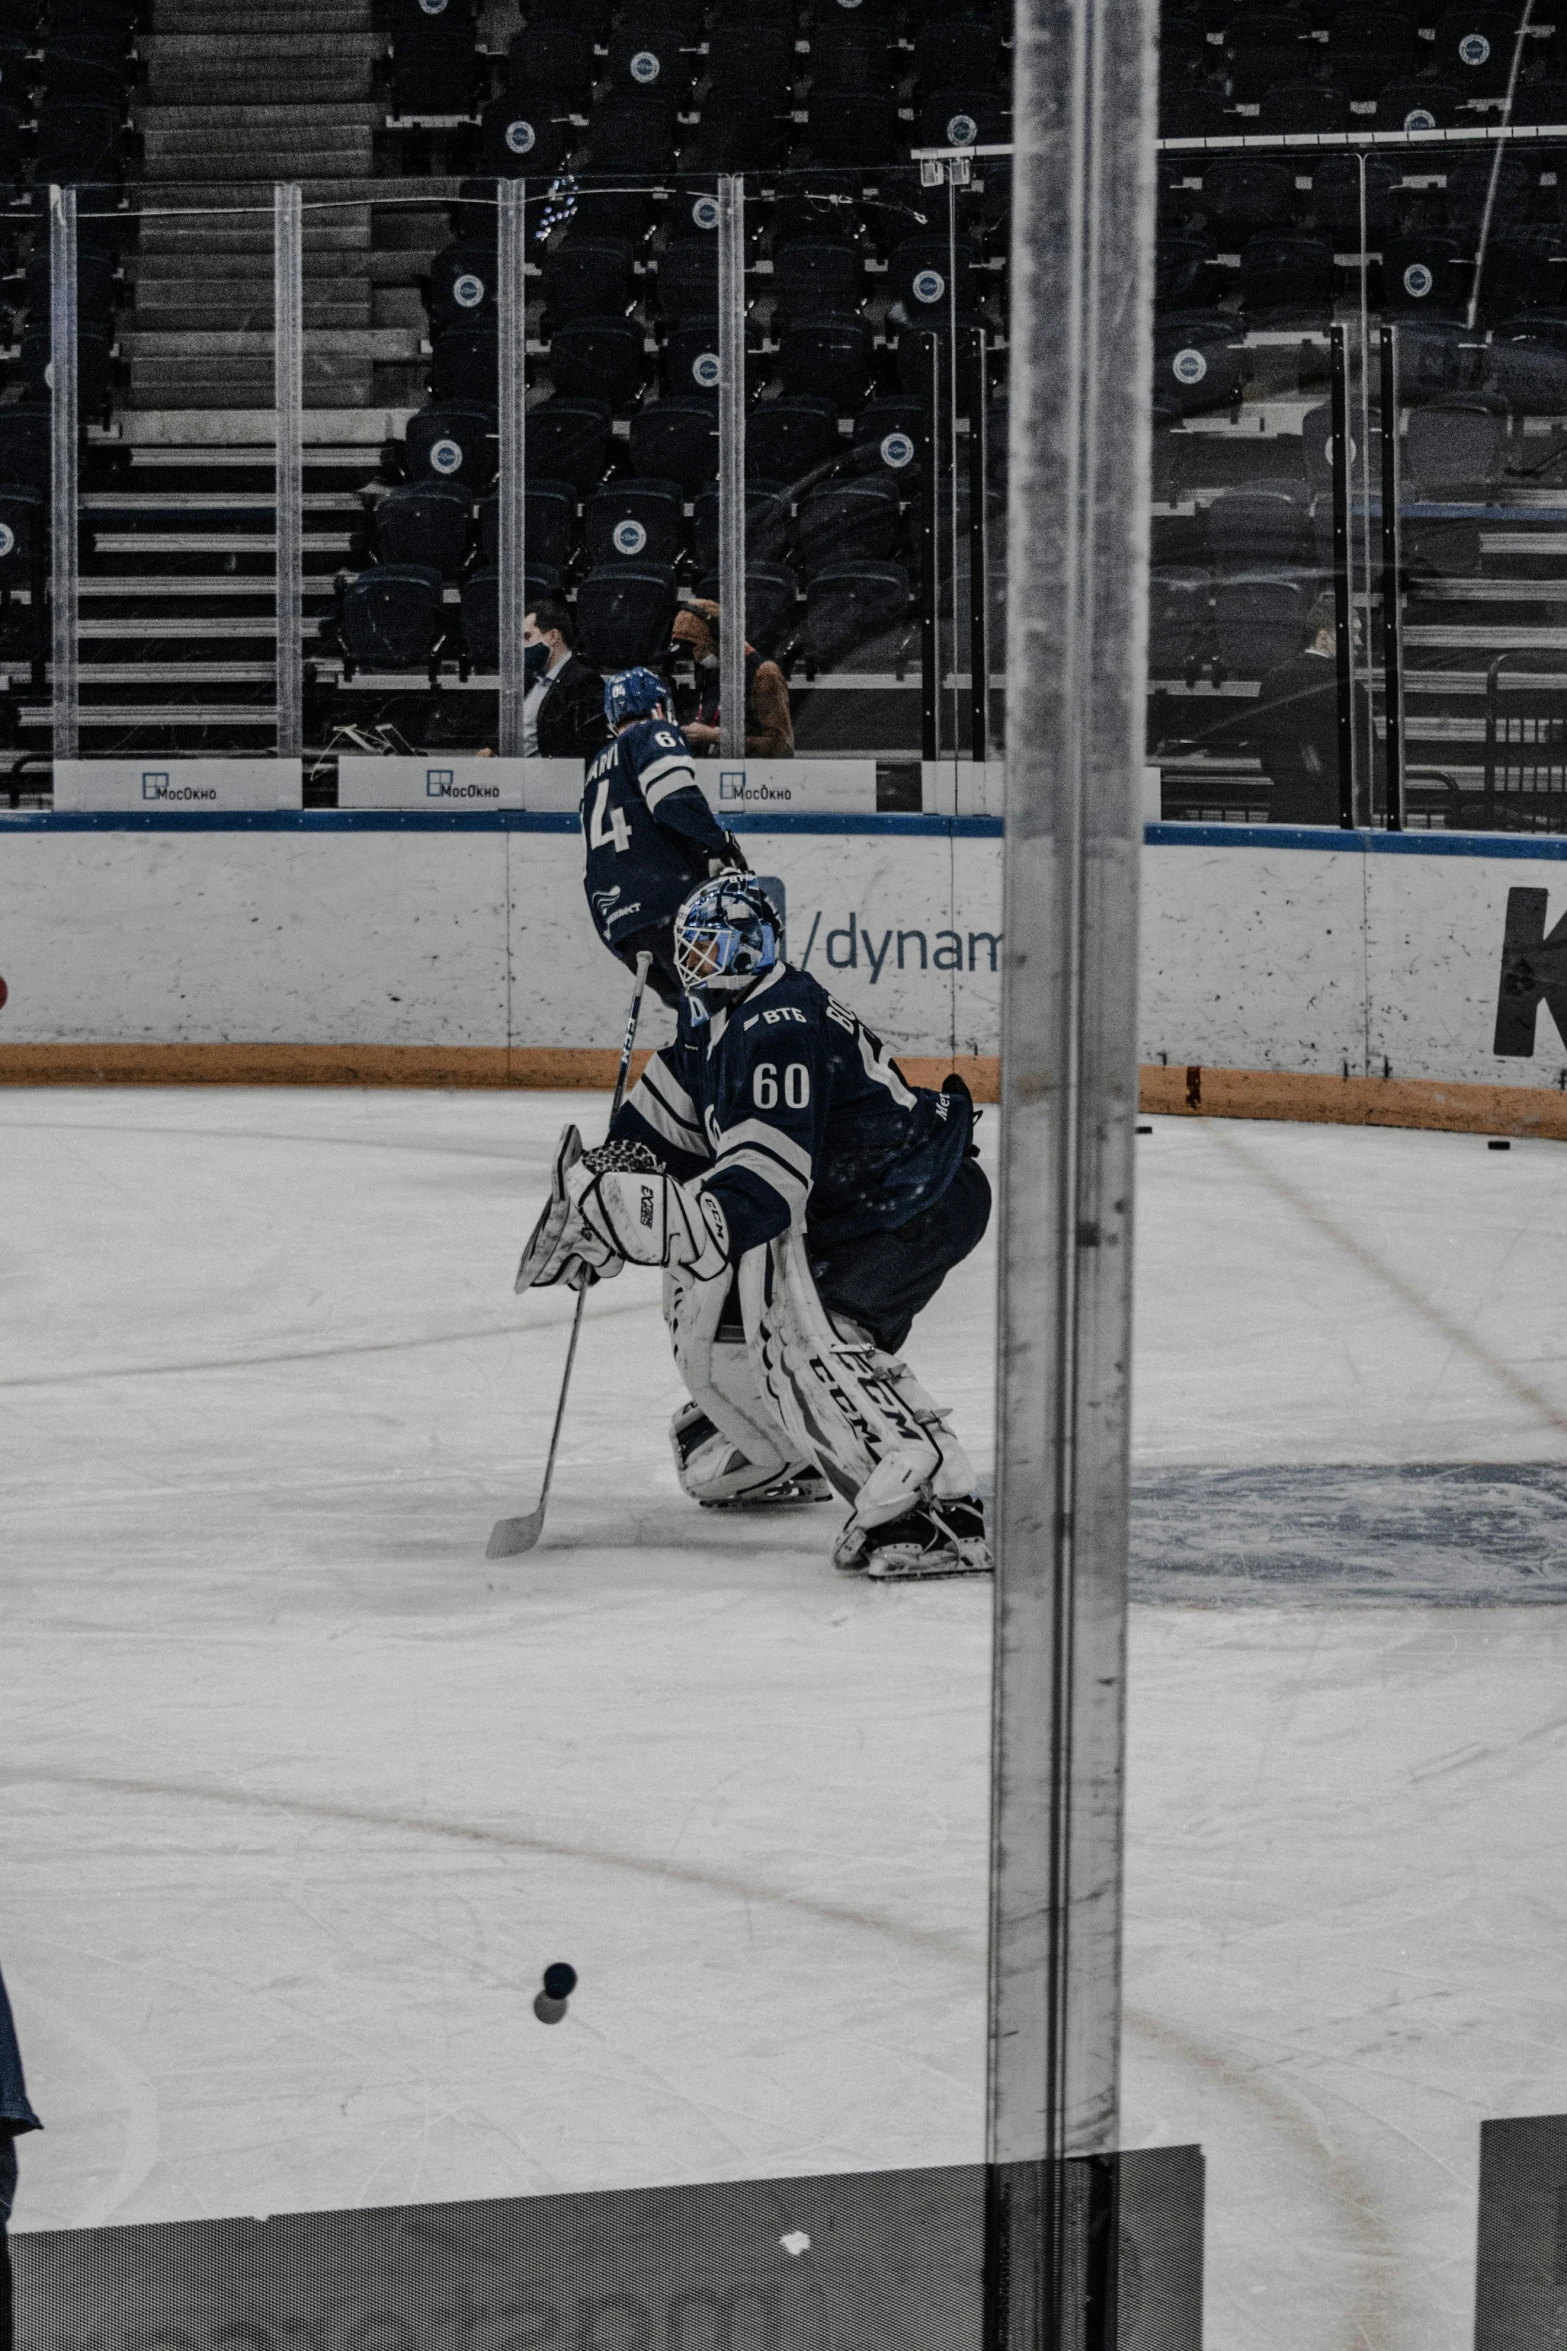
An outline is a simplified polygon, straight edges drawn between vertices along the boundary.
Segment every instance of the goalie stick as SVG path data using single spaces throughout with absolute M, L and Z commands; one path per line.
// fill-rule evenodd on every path
M 523 1555 L 536 1547 L 543 1530 L 550 1487 L 589 1284 L 584 1279 L 578 1293 L 547 1457 L 537 1506 L 527 1514 L 497 1520 L 492 1530 L 486 1550 L 487 1560 Z M 624 1099 L 651 957 L 648 952 L 637 955 L 636 982 L 609 1117 L 611 1127 Z

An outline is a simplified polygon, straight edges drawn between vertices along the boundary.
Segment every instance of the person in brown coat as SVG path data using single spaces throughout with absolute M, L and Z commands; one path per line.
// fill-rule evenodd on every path
M 672 631 L 673 643 L 690 649 L 696 671 L 697 705 L 682 729 L 692 749 L 700 754 L 715 755 L 719 748 L 719 650 L 720 608 L 706 599 L 692 599 L 677 612 Z M 750 758 L 789 758 L 795 754 L 788 684 L 777 662 L 761 657 L 749 643 L 745 649 L 746 703 L 745 755 Z

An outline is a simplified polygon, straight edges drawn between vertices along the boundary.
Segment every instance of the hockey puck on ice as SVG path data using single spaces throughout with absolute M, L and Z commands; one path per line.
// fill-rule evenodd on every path
M 557 1962 L 549 1965 L 544 1972 L 542 1980 L 545 1995 L 552 2000 L 565 2001 L 576 1988 L 578 1981 L 577 1973 L 569 1963 Z
M 1140 1124 L 1136 1126 L 1135 1132 L 1139 1135 L 1151 1135 L 1154 1131 L 1151 1125 L 1144 1124 Z
M 538 2021 L 547 2025 L 557 2024 L 567 2015 L 568 2003 L 564 1998 L 552 1999 L 548 1993 L 541 1991 L 536 1997 L 532 2008 Z
M 1487 1147 L 1492 1151 L 1506 1151 L 1510 1149 L 1510 1141 L 1506 1139 L 1489 1139 Z M 4 997 L 0 997 L 1 1002 Z
M 4 1007 L 8 999 L 8 989 L 4 978 L 0 976 L 0 1010 Z

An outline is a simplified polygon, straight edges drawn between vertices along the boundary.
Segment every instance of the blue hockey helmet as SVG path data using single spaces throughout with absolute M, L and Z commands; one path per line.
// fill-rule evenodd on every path
M 648 667 L 638 666 L 608 675 L 604 685 L 604 709 L 606 719 L 612 731 L 636 718 L 649 716 L 668 706 L 668 689 L 663 680 Z
M 780 924 L 774 907 L 754 875 L 733 872 L 703 884 L 684 901 L 673 921 L 676 971 L 686 992 L 699 996 L 740 993 L 777 966 L 780 959 Z

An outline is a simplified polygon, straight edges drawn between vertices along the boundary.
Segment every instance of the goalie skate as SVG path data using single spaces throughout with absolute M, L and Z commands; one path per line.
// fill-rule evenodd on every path
M 834 1554 L 834 1564 L 846 1572 L 861 1573 L 876 1581 L 924 1580 L 992 1572 L 993 1561 L 984 1530 L 983 1509 L 977 1499 L 967 1497 L 918 1504 L 898 1517 L 875 1527 L 847 1532 Z

